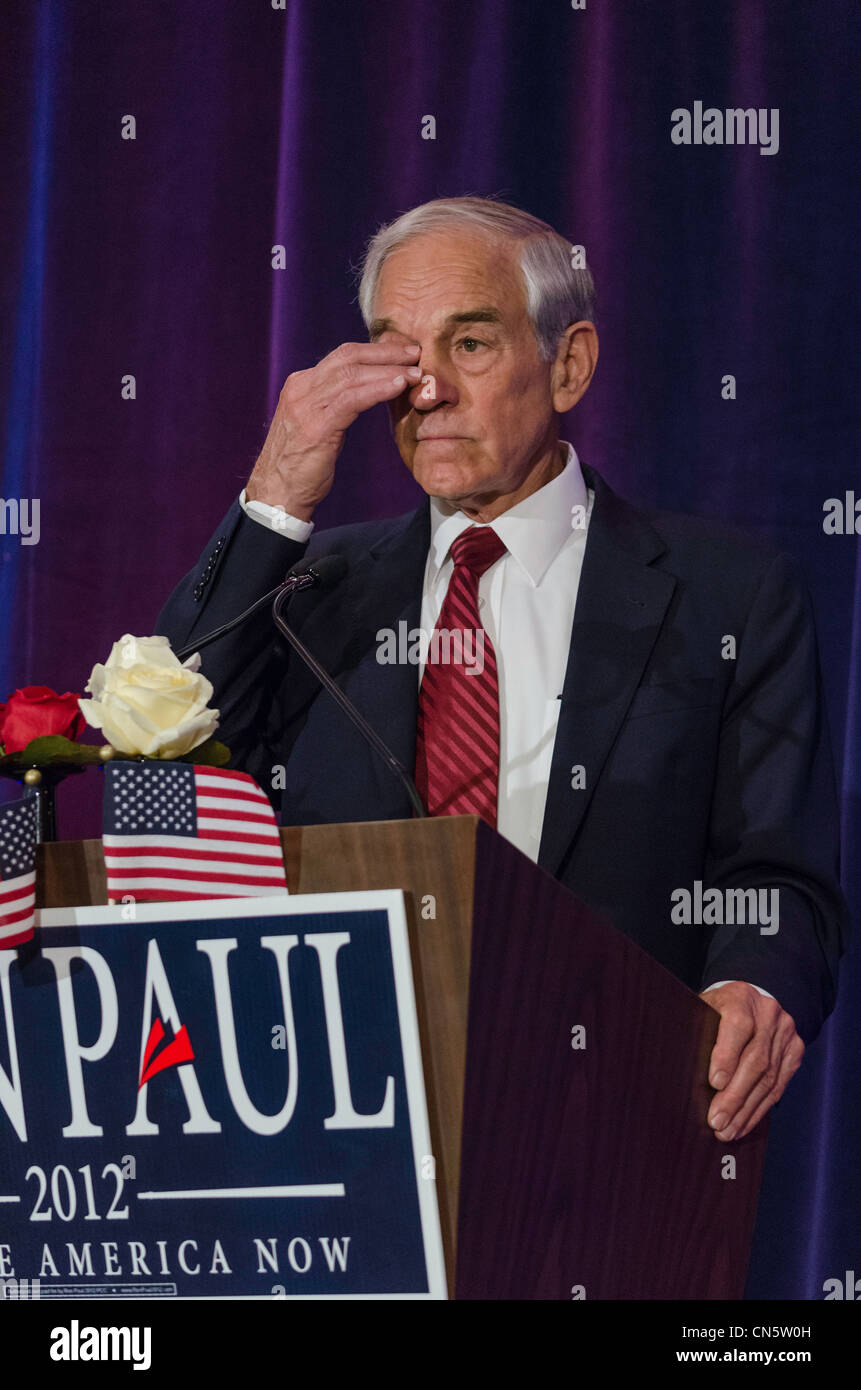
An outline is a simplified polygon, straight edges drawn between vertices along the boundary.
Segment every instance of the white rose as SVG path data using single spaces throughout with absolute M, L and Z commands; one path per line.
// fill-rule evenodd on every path
M 80 710 L 89 725 L 102 731 L 108 743 L 119 752 L 134 756 L 146 755 L 168 760 L 180 757 L 211 737 L 218 725 L 219 711 L 206 708 L 214 690 L 210 682 L 199 673 L 200 659 L 197 653 L 181 664 L 164 636 L 136 638 L 127 634 L 114 644 L 106 664 L 96 664 L 85 688 L 94 698 L 79 700 Z

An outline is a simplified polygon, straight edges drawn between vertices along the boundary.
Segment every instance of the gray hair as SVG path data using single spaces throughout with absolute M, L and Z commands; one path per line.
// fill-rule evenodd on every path
M 589 268 L 574 268 L 572 245 L 547 223 L 511 205 L 491 198 L 467 196 L 429 201 L 403 213 L 393 221 L 380 227 L 368 243 L 362 263 L 358 295 L 360 311 L 368 331 L 373 321 L 373 306 L 382 266 L 389 255 L 404 242 L 425 233 L 456 227 L 464 231 L 477 230 L 492 238 L 503 237 L 521 244 L 520 267 L 525 284 L 528 313 L 543 361 L 553 361 L 563 332 L 573 321 L 594 320 L 594 284 Z

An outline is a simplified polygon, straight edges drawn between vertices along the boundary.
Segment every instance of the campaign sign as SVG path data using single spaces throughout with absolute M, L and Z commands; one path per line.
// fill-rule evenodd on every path
M 403 897 L 400 892 L 349 893 L 44 911 L 32 949 L 0 951 L 0 1280 L 37 1281 L 40 1298 L 447 1297 Z

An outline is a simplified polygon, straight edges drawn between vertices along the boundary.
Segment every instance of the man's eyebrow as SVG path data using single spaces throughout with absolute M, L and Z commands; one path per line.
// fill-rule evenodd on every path
M 493 307 L 479 307 L 474 309 L 450 315 L 446 320 L 447 324 L 454 325 L 473 323 L 479 323 L 502 324 L 503 320 L 501 313 Z
M 502 314 L 492 306 L 482 306 L 449 315 L 445 321 L 446 327 L 450 328 L 459 325 L 474 323 L 503 324 Z M 378 318 L 371 323 L 368 339 L 372 342 L 386 332 L 394 329 L 393 321 L 389 318 Z

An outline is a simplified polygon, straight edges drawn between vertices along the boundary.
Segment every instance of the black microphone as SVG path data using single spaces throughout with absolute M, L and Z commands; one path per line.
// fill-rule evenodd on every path
M 283 586 L 275 597 L 272 607 L 272 617 L 281 634 L 351 721 L 368 744 L 400 781 L 406 791 L 415 814 L 421 818 L 426 818 L 427 813 L 411 776 L 324 668 L 287 624 L 280 611 L 292 596 L 292 592 Z M 335 579 L 326 579 L 330 585 L 339 581 L 347 567 L 342 555 L 330 555 L 314 563 L 321 568 L 324 561 L 340 562 L 340 569 Z M 328 571 L 335 574 L 335 565 L 331 563 Z
M 316 586 L 323 588 L 332 587 L 340 581 L 346 571 L 346 562 L 341 555 L 331 554 L 310 560 L 302 559 L 292 566 L 285 578 L 276 588 L 268 592 L 236 617 L 194 641 L 176 652 L 178 660 L 183 661 L 216 640 L 232 631 L 265 607 L 275 598 L 283 594 L 289 597 L 301 590 Z

